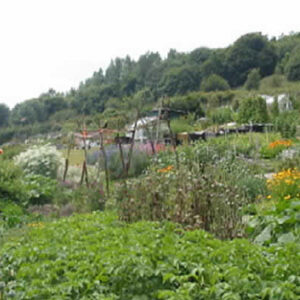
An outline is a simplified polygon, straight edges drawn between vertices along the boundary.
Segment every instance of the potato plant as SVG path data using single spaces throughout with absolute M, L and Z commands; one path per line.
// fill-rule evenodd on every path
M 291 243 L 279 248 L 267 248 L 255 245 L 246 240 L 222 241 L 215 239 L 209 234 L 201 230 L 185 231 L 179 226 L 169 222 L 139 222 L 132 224 L 121 223 L 113 213 L 95 213 L 87 215 L 79 215 L 49 223 L 35 223 L 22 238 L 7 242 L 0 252 L 0 299 L 61 299 L 111 299 L 127 300 L 136 299 L 188 299 L 273 299 L 299 299 L 300 291 L 300 265 L 296 263 L 299 259 L 300 244 Z

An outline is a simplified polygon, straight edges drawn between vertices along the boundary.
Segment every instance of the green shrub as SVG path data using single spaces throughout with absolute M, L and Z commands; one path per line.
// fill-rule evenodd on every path
M 296 131 L 296 127 L 299 122 L 299 112 L 295 111 L 288 111 L 280 114 L 274 121 L 275 130 L 281 133 L 282 137 L 285 138 L 290 138 L 295 137 Z
M 179 118 L 171 120 L 171 128 L 173 133 L 175 134 L 183 132 L 189 132 L 193 131 L 193 127 L 187 119 L 183 118 Z
M 299 53 L 300 47 L 298 47 L 300 46 L 296 47 L 295 48 L 290 56 L 288 61 L 285 67 L 285 72 L 288 80 L 293 81 L 295 81 L 300 80 L 300 51 Z
M 33 222 L 39 221 L 43 218 L 39 215 L 29 214 L 24 208 L 24 207 L 12 202 L 0 200 L 0 247 L 5 236 L 11 236 L 11 232 L 10 229 L 15 228 L 20 228 L 26 224 Z
M 11 228 L 21 224 L 23 220 L 25 212 L 24 212 L 23 208 L 16 204 L 9 202 L 4 201 L 6 202 L 1 201 L 0 204 L 0 212 L 1 210 L 0 218 L 0 222 L 3 222 L 4 227 Z
M 22 144 L 14 144 L 16 145 L 11 145 L 3 147 L 3 149 L 4 153 L 1 155 L 0 159 L 9 160 L 13 158 L 22 152 L 26 149 L 26 145 Z
M 272 89 L 281 87 L 286 81 L 285 77 L 282 75 L 277 74 L 273 74 L 273 75 L 263 78 L 260 83 L 260 90 L 270 90 Z
M 206 78 L 205 78 L 201 84 L 201 90 L 206 91 L 204 92 L 221 91 L 225 91 L 230 89 L 230 87 L 228 83 L 225 79 L 218 75 L 214 74 L 213 74 Z
M 26 187 L 26 191 L 28 195 L 28 204 L 33 205 L 40 205 L 48 203 L 51 203 L 55 196 L 55 194 L 57 190 L 57 181 L 48 177 L 47 177 L 40 175 L 28 175 L 24 177 L 24 183 Z
M 257 90 L 259 89 L 260 81 L 261 78 L 259 69 L 252 69 L 249 73 L 247 77 L 247 79 L 245 83 L 245 88 L 248 90 Z
M 23 181 L 22 176 L 22 170 L 18 167 L 14 165 L 11 161 L 6 160 L 2 161 L 0 159 L 0 199 L 3 201 L 12 201 L 18 203 L 26 203 L 28 200 L 28 196 L 26 191 L 26 187 Z
M 233 115 L 232 110 L 228 107 L 220 107 L 216 109 L 212 111 L 211 110 L 210 117 L 211 119 L 214 124 L 219 124 L 219 125 L 233 121 Z
M 266 103 L 265 99 L 264 99 L 260 97 L 255 97 L 251 98 L 245 98 L 240 101 L 238 115 L 238 122 L 241 123 L 247 123 L 251 122 L 256 123 L 266 123 L 268 120 L 268 115 Z

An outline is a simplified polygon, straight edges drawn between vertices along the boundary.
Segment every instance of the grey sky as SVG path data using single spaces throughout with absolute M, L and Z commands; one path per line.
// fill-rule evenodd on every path
M 128 54 L 135 59 L 147 51 L 159 51 L 164 57 L 171 47 L 181 51 L 190 51 L 199 46 L 224 47 L 232 43 L 241 35 L 249 32 L 260 31 L 270 36 L 275 36 L 292 31 L 300 31 L 299 1 L 295 0 L 278 1 L 274 0 L 205 0 L 159 0 L 63 0 L 0 0 L 0 101 L 12 107 L 17 103 L 40 95 L 51 87 L 63 93 L 73 87 L 77 87 L 80 81 L 84 80 L 101 67 L 105 69 L 113 57 L 123 57 Z

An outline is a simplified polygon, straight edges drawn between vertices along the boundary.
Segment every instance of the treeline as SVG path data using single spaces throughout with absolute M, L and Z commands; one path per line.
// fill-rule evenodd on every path
M 11 111 L 4 104 L 0 104 L 0 127 L 4 127 L 10 124 L 20 126 L 54 120 L 62 120 L 73 117 L 78 114 L 90 115 L 110 110 L 118 109 L 120 103 L 125 102 L 139 93 L 144 95 L 145 106 L 152 104 L 162 97 L 179 96 L 194 91 L 224 91 L 243 86 L 248 89 L 254 89 L 258 87 L 257 83 L 260 79 L 273 74 L 281 74 L 291 81 L 300 80 L 300 33 L 295 33 L 277 38 L 269 39 L 260 33 L 250 33 L 241 37 L 230 46 L 222 49 L 197 48 L 189 53 L 181 53 L 171 48 L 165 60 L 156 52 L 147 52 L 136 61 L 129 57 L 113 59 L 105 71 L 100 69 L 79 85 L 78 89 L 73 89 L 65 94 L 57 92 L 51 89 L 37 98 L 28 100 L 16 105 Z

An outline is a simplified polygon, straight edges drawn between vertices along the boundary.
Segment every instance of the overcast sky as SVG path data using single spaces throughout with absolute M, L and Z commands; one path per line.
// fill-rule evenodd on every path
M 248 32 L 260 31 L 270 37 L 293 31 L 300 31 L 299 0 L 173 0 L 0 0 L 0 101 L 12 107 L 17 103 L 30 98 L 36 97 L 50 88 L 63 92 L 67 91 L 72 87 L 78 87 L 79 83 L 84 80 L 101 67 L 105 69 L 113 57 L 123 57 L 127 54 L 136 59 L 147 51 L 159 51 L 163 57 L 171 47 L 181 51 L 189 51 L 201 46 L 214 47 L 225 47 L 232 43 L 240 36 Z

